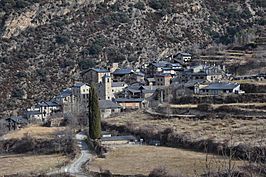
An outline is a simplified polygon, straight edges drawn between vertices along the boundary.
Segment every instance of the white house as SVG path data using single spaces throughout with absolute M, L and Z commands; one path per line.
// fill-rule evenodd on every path
M 30 108 L 28 108 L 26 112 L 26 118 L 30 121 L 38 122 L 42 122 L 42 116 L 43 118 L 41 111 L 40 113 L 40 108 L 32 107 Z
M 52 101 L 42 101 L 37 104 L 36 109 L 40 109 L 39 110 L 41 114 L 41 117 L 42 121 L 46 121 L 48 117 L 52 115 L 53 113 L 58 112 L 61 110 L 61 106 L 57 103 Z
M 113 94 L 121 92 L 128 86 L 125 82 L 112 82 L 112 90 Z
M 199 94 L 212 95 L 230 94 L 240 94 L 245 92 L 241 90 L 240 89 L 240 84 L 236 83 L 222 82 L 217 82 L 215 83 L 211 83 L 206 86 L 200 88 L 199 90 Z

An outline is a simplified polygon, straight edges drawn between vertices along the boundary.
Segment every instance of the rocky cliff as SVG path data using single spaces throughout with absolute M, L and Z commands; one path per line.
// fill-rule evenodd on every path
M 139 65 L 145 61 L 169 55 L 181 50 L 195 52 L 216 44 L 228 45 L 234 42 L 236 37 L 240 35 L 246 35 L 245 31 L 256 30 L 258 26 L 264 26 L 265 4 L 263 0 L 225 0 L 221 1 L 203 0 L 77 0 L 2 0 L 0 4 L 0 104 L 0 112 L 8 114 L 8 110 L 13 110 L 19 107 L 26 107 L 38 100 L 48 98 L 55 94 L 64 87 L 71 85 L 74 81 L 79 79 L 79 71 L 95 65 L 104 65 L 114 62 L 119 62 L 124 65 L 134 64 Z

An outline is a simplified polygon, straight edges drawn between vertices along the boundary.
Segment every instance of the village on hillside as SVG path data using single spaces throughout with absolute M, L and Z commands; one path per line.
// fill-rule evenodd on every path
M 172 97 L 188 95 L 213 95 L 236 94 L 244 94 L 240 84 L 232 81 L 239 79 L 232 74 L 228 73 L 225 66 L 212 64 L 196 64 L 192 62 L 192 55 L 188 53 L 178 53 L 169 57 L 144 64 L 141 68 L 120 68 L 118 63 L 114 63 L 108 68 L 92 68 L 82 72 L 81 75 L 82 80 L 73 84 L 72 86 L 63 90 L 51 100 L 44 100 L 39 102 L 27 109 L 23 115 L 16 116 L 12 116 L 6 119 L 9 130 L 15 129 L 31 123 L 49 123 L 53 126 L 58 126 L 66 121 L 82 124 L 86 124 L 87 111 L 90 88 L 93 84 L 97 88 L 102 119 L 106 118 L 114 114 L 118 114 L 127 110 L 132 110 L 146 108 L 152 108 L 163 102 L 169 102 L 169 89 Z M 253 76 L 263 80 L 266 75 L 261 75 Z

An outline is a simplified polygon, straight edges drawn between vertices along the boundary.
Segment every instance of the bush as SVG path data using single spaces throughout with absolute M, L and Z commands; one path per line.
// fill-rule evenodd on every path
M 56 43 L 61 44 L 67 44 L 69 42 L 69 38 L 66 36 L 59 35 L 55 37 L 56 41 Z
M 11 95 L 12 97 L 21 98 L 24 96 L 24 91 L 20 88 L 16 88 L 12 91 Z
M 102 46 L 101 46 L 97 44 L 93 44 L 89 49 L 89 54 L 92 55 L 98 55 L 102 50 Z
M 170 1 L 168 0 L 150 0 L 149 2 L 149 6 L 154 9 L 157 10 L 161 9 L 165 9 L 169 8 L 170 4 Z
M 197 106 L 198 110 L 203 111 L 208 111 L 212 110 L 212 105 L 211 104 L 203 103 L 204 104 L 200 104 Z
M 103 37 L 99 37 L 96 39 L 95 40 L 88 50 L 88 53 L 91 55 L 97 55 L 101 52 L 103 47 L 107 45 L 108 41 L 105 37 L 101 36 Z
M 21 72 L 16 73 L 16 77 L 21 78 L 26 78 L 27 77 L 27 73 L 25 71 L 21 71 Z
M 109 25 L 113 23 L 117 24 L 122 23 L 128 23 L 130 20 L 129 15 L 124 12 L 117 12 L 119 13 L 114 13 L 110 15 L 104 17 L 101 21 L 102 24 Z
M 81 70 L 84 70 L 95 67 L 96 63 L 94 61 L 90 60 L 83 60 L 79 62 L 79 66 Z
M 133 6 L 136 8 L 141 10 L 145 10 L 145 4 L 144 3 L 139 1 L 140 2 L 138 2 Z

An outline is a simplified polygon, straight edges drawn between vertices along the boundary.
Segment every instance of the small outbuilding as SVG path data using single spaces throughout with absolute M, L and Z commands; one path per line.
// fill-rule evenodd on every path
M 113 114 L 116 113 L 120 113 L 122 109 L 123 108 L 119 105 L 115 103 L 110 100 L 99 100 L 99 106 L 101 113 L 101 117 L 104 118 L 108 117 Z
M 6 119 L 7 123 L 7 126 L 8 128 L 10 132 L 12 129 L 15 130 L 18 128 L 20 128 L 24 127 L 29 124 L 28 120 L 21 116 L 12 116 Z

